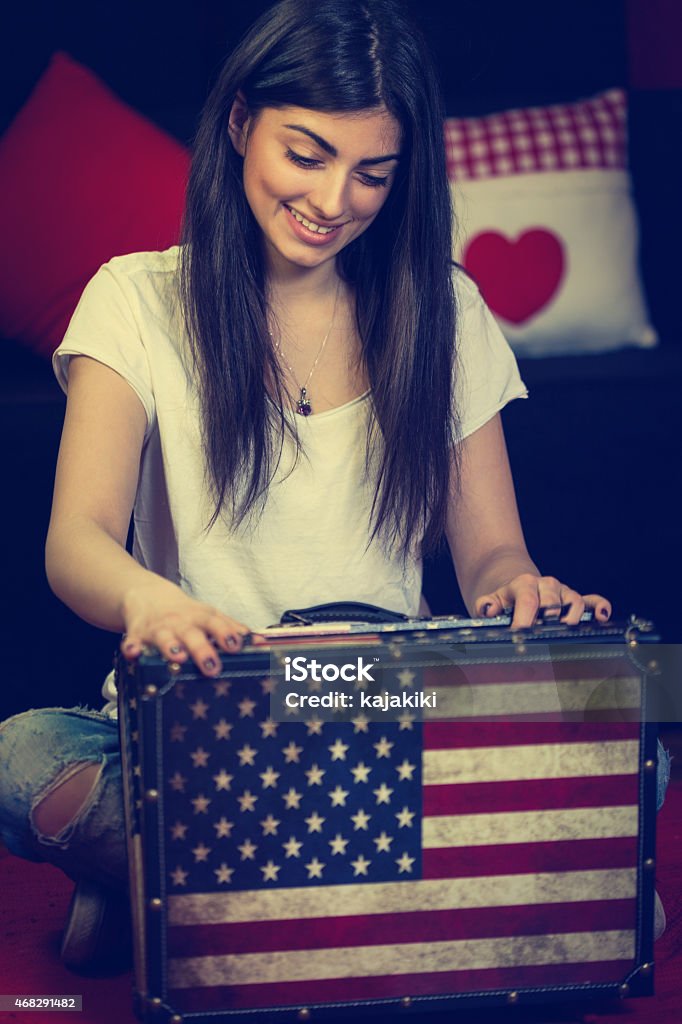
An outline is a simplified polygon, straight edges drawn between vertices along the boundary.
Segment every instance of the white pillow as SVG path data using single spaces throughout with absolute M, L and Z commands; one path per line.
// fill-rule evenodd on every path
M 649 322 L 638 271 L 638 228 L 627 167 L 626 96 L 622 90 L 613 90 L 573 104 L 509 111 L 478 118 L 449 118 L 445 125 L 448 168 L 458 224 L 454 255 L 474 277 L 510 343 L 519 355 L 543 355 L 603 351 L 630 345 L 652 347 L 658 338 Z

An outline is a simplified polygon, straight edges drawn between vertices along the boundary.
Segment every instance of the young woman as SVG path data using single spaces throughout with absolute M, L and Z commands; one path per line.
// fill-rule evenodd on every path
M 47 548 L 47 575 L 56 594 L 89 623 L 124 634 L 122 653 L 132 660 L 150 643 L 172 662 L 192 660 L 208 678 L 221 671 L 221 658 L 239 650 L 245 633 L 277 621 L 285 609 L 336 600 L 364 601 L 414 615 L 421 609 L 421 556 L 446 536 L 469 612 L 492 617 L 513 606 L 513 627 L 529 626 L 541 605 L 575 624 L 586 607 L 607 621 L 611 604 L 598 594 L 585 596 L 535 568 L 523 540 L 499 417 L 507 400 L 526 395 L 513 356 L 471 281 L 451 264 L 452 225 L 442 130 L 443 112 L 431 61 L 416 30 L 396 0 L 282 0 L 257 23 L 229 58 L 202 115 L 190 181 L 182 247 L 116 258 L 102 268 L 87 287 L 54 364 L 68 399 Z M 80 883 L 62 950 L 66 962 L 81 966 L 96 953 L 102 894 L 126 884 L 117 725 L 106 713 L 48 708 L 11 718 L 0 730 L 0 815 L 3 841 L 20 856 L 55 862 Z M 124 549 L 131 513 L 136 526 L 133 556 Z

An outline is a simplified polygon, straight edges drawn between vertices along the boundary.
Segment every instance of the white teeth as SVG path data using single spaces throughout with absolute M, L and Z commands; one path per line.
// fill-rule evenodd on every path
M 292 208 L 288 207 L 294 218 L 309 230 L 316 233 L 327 234 L 334 230 L 334 227 L 325 227 L 309 221 Z

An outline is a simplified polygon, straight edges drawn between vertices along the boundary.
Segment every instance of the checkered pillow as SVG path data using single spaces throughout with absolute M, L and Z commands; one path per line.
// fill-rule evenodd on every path
M 638 231 L 627 168 L 627 99 L 623 90 L 612 90 L 574 104 L 506 111 L 486 117 L 447 119 L 445 130 L 448 168 L 459 226 L 454 255 L 474 277 L 514 348 L 521 355 L 541 355 L 613 349 L 626 345 L 652 346 L 657 336 L 648 321 L 637 268 Z

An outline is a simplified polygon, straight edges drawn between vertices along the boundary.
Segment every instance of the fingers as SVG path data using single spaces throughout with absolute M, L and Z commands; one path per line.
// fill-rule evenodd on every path
M 583 597 L 586 607 L 592 609 L 597 621 L 607 622 L 610 618 L 612 613 L 612 606 L 610 602 L 601 595 L 595 594 L 590 594 Z
M 528 574 L 521 574 L 496 591 L 481 596 L 475 603 L 475 615 L 488 618 L 500 615 L 507 609 L 513 608 L 512 629 L 529 628 L 535 623 L 539 610 L 542 609 L 544 622 L 555 620 L 570 625 L 578 625 L 585 610 L 592 609 L 597 622 L 607 622 L 613 612 L 610 602 L 600 594 L 583 595 L 563 584 L 554 577 L 539 577 Z M 565 614 L 561 614 L 562 608 L 567 608 Z
M 218 675 L 223 670 L 219 650 L 231 655 L 240 651 L 246 638 L 251 635 L 247 626 L 214 609 L 189 599 L 182 613 L 174 612 L 159 616 L 158 621 L 149 621 L 153 618 L 148 614 L 146 623 L 131 623 L 121 642 L 121 650 L 126 660 L 133 660 L 141 655 L 144 645 L 154 646 L 167 661 L 180 665 L 191 659 L 203 674 L 210 677 Z

